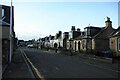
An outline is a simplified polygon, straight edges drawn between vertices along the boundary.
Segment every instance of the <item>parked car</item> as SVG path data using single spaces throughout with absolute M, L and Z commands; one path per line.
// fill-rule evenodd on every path
M 29 48 L 34 48 L 33 44 L 30 44 L 26 46 Z

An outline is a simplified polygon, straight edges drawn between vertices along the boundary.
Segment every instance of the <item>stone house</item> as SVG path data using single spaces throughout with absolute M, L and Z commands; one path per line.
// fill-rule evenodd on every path
M 9 55 L 10 51 L 10 34 L 9 36 L 10 32 L 10 6 L 0 5 L 0 30 L 1 34 L 0 38 L 2 38 L 0 40 L 2 44 L 0 48 L 2 49 L 2 65 L 7 65 L 9 61 L 9 57 L 10 53 Z M 15 42 L 15 38 L 14 25 L 14 6 L 13 9 L 12 14 L 13 12 L 12 17 L 12 35 L 13 33 L 12 41 L 13 45 L 12 43 L 13 47 L 12 49 L 14 49 L 11 51 L 15 50 L 16 46 L 14 40 Z
M 69 38 L 69 32 L 64 32 L 63 35 L 63 48 L 66 49 L 67 49 L 67 41 Z
M 2 33 L 1 32 L 2 36 L 1 34 L 2 42 L 2 48 L 1 46 L 2 50 L 2 63 L 3 65 L 8 63 L 9 59 L 10 43 L 10 40 L 9 35 L 10 27 L 8 26 L 11 26 L 7 23 L 3 21 L 1 23 L 1 19 L 0 21 L 0 30 Z
M 45 47 L 45 38 L 41 38 L 40 40 L 39 38 L 39 44 L 38 45 L 40 49 L 41 49 Z
M 49 47 L 49 41 L 50 43 L 49 38 L 47 35 L 45 38 L 44 47 L 47 47 L 45 48 Z
M 55 34 L 57 35 L 55 35 L 53 45 L 54 43 L 54 48 L 59 47 L 57 48 L 63 47 L 63 38 L 62 31 L 57 31 L 59 32 Z
M 67 49 L 74 50 L 75 49 L 74 40 L 75 38 L 81 35 L 81 32 L 79 28 L 76 30 L 74 25 L 73 27 L 72 25 L 71 31 L 69 33 L 69 39 L 65 42 L 67 42 Z
M 82 51 L 91 52 L 92 48 L 92 41 L 93 37 L 102 29 L 100 27 L 88 26 L 89 27 L 85 27 L 84 30 L 85 34 L 82 38 L 82 45 L 81 49 Z
M 78 51 L 78 52 L 82 51 L 82 39 L 83 35 L 81 33 L 81 35 L 75 38 L 74 41 L 74 46 L 75 44 L 74 48 L 75 46 L 74 50 L 75 52 Z M 82 31 L 82 33 L 83 33 L 83 32 Z
M 54 48 L 54 36 L 49 36 L 50 40 L 50 48 Z
M 111 34 L 110 38 L 110 42 L 109 45 L 110 43 L 110 48 L 113 53 L 113 55 L 118 56 L 120 56 L 120 26 Z
M 74 39 L 75 49 L 73 50 L 78 51 L 90 52 L 92 49 L 92 39 L 94 36 L 95 35 L 101 30 L 101 28 L 92 26 L 87 26 L 89 27 L 85 27 L 83 32 L 80 33 L 82 34 Z
M 83 51 L 87 52 L 92 53 L 92 51 L 98 52 L 102 52 L 110 50 L 109 45 L 109 37 L 112 32 L 116 30 L 112 28 L 112 22 L 111 22 L 109 17 L 107 17 L 107 21 L 105 21 L 106 25 L 106 27 L 99 27 L 89 26 L 84 28 L 84 35 L 82 35 L 82 34 L 77 37 L 72 41 L 74 41 L 73 44 L 73 50 L 76 51 Z
M 25 46 L 25 44 L 26 44 L 24 40 L 18 40 L 18 44 L 20 48 L 21 47 Z
M 101 29 L 98 34 L 95 35 L 92 39 L 92 49 L 96 52 L 102 52 L 110 50 L 109 45 L 109 39 L 110 35 L 115 29 L 112 28 L 112 20 L 111 22 L 109 17 L 108 16 L 106 22 L 105 20 L 106 26 Z

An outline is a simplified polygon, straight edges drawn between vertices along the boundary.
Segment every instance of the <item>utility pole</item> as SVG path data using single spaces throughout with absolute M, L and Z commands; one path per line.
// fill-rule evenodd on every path
M 13 39 L 12 41 L 13 35 L 12 31 L 13 33 L 12 28 L 12 0 L 11 0 L 10 13 L 10 50 L 9 61 L 10 65 L 12 61 L 13 48 L 13 43 L 12 45 L 13 41 L 12 43 Z

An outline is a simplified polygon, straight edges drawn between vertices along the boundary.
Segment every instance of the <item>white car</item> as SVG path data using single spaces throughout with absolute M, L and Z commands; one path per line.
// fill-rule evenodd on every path
M 26 46 L 29 48 L 33 48 L 34 47 L 33 44 L 30 44 Z

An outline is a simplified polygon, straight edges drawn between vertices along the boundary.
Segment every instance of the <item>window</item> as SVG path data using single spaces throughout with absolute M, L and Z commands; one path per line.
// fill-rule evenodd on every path
M 87 35 L 87 28 L 85 28 L 84 30 L 86 37 Z
M 90 26 L 87 31 L 88 32 L 87 35 L 90 36 Z
M 2 9 L 2 18 L 4 15 L 4 9 Z
M 72 32 L 70 32 L 69 37 L 69 39 L 73 38 Z

